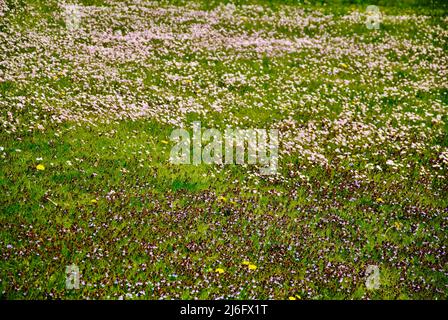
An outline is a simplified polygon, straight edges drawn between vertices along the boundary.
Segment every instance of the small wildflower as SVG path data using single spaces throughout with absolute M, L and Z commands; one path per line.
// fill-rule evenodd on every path
M 89 201 L 93 204 L 97 203 L 97 200 L 95 199 L 93 199 Z
M 378 198 L 377 197 L 376 202 L 380 203 L 384 203 L 384 200 L 382 198 Z
M 215 272 L 216 272 L 220 274 L 224 273 L 224 269 L 220 268 L 216 268 Z
M 392 160 L 387 160 L 386 163 L 386 165 L 393 166 L 395 166 L 396 165 L 394 161 Z
M 257 266 L 253 264 L 249 264 L 248 267 L 249 270 L 256 270 L 257 268 Z
M 38 171 L 42 171 L 45 170 L 45 166 L 42 164 L 38 164 L 36 167 L 36 168 Z
M 292 296 L 291 296 L 287 299 L 292 300 L 297 300 L 296 297 Z
M 246 260 L 245 260 L 241 263 L 244 265 L 250 265 L 250 262 Z

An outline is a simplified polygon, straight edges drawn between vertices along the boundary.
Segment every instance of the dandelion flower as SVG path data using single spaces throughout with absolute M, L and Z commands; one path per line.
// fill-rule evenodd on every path
M 93 204 L 97 203 L 97 200 L 96 199 L 92 199 L 90 202 Z
M 249 270 L 256 270 L 257 268 L 257 266 L 253 264 L 249 264 L 248 267 Z
M 224 269 L 220 268 L 216 268 L 215 272 L 216 272 L 220 274 L 224 273 Z
M 250 265 L 250 262 L 246 260 L 241 263 L 244 265 Z
M 297 300 L 296 297 L 292 296 L 291 296 L 287 299 L 292 300 Z
M 42 171 L 45 170 L 45 166 L 42 164 L 38 164 L 36 167 L 36 168 L 38 171 Z

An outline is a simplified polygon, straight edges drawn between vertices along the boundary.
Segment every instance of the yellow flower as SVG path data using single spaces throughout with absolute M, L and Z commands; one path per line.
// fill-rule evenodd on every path
M 250 262 L 246 260 L 241 263 L 244 265 L 250 265 Z
M 297 300 L 296 297 L 292 296 L 291 296 L 287 299 L 292 300 Z
M 90 202 L 94 204 L 95 203 L 97 203 L 97 200 L 96 199 L 92 199 Z
M 42 171 L 45 170 L 45 166 L 41 164 L 38 164 L 36 167 L 36 168 L 38 171 Z
M 397 230 L 401 230 L 402 226 L 402 224 L 398 222 L 395 222 L 394 224 Z
M 215 272 L 216 272 L 220 274 L 224 273 L 224 269 L 220 268 L 216 268 Z
M 253 264 L 249 264 L 248 267 L 249 270 L 256 270 L 257 268 L 257 266 Z
M 162 140 L 161 143 L 165 144 L 169 144 L 169 142 L 165 140 Z
M 378 198 L 375 200 L 379 203 L 384 203 L 384 200 L 382 198 Z
M 221 196 L 217 199 L 223 202 L 226 202 L 227 200 L 225 197 Z

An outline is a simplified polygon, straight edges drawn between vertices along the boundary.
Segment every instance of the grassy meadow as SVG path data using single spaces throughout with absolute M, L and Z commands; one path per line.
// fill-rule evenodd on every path
M 446 3 L 426 1 L 205 1 L 78 0 L 80 18 L 70 30 L 62 3 L 54 0 L 0 0 L 0 73 L 0 298 L 5 299 L 438 299 L 448 299 L 448 55 L 448 20 Z M 271 128 L 279 130 L 279 164 L 277 175 L 262 176 L 257 165 L 177 165 L 170 163 L 171 131 L 181 127 L 191 131 L 192 122 L 200 120 L 203 128 Z M 370 4 L 380 7 L 382 18 L 379 29 L 368 29 L 364 12 Z M 66 266 L 73 264 L 80 268 L 80 289 L 66 289 Z M 366 269 L 371 265 L 379 267 L 379 289 L 366 288 Z

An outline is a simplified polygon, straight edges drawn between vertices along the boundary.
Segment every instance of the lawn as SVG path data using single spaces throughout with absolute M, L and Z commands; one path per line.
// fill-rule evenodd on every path
M 442 1 L 233 1 L 154 1 L 78 0 L 78 19 L 70 20 L 65 7 L 56 0 L 0 0 L 0 73 L 0 299 L 448 299 L 448 8 Z M 172 164 L 170 157 L 172 131 L 181 127 L 191 132 L 194 121 L 200 121 L 203 129 L 245 128 L 274 129 L 279 131 L 278 169 L 274 175 L 261 175 L 258 164 Z M 367 28 L 366 5 L 377 5 L 383 17 L 378 29 Z M 79 289 L 66 288 L 66 267 L 73 264 L 79 267 Z M 372 267 L 378 270 L 378 287 L 370 288 L 366 282 L 373 276 Z

